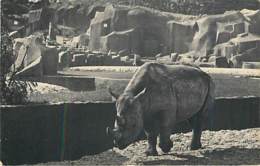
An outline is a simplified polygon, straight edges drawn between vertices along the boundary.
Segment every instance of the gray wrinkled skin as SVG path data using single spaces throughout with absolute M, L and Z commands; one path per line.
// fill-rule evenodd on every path
M 146 152 L 147 155 L 157 155 L 156 145 L 157 143 L 157 136 L 159 136 L 160 140 L 159 146 L 163 152 L 169 152 L 172 146 L 170 139 L 171 130 L 175 124 L 184 120 L 189 120 L 193 129 L 193 137 L 191 143 L 191 149 L 197 149 L 201 147 L 200 139 L 201 135 L 201 123 L 203 120 L 203 116 L 206 111 L 214 101 L 214 85 L 211 79 L 208 75 L 198 68 L 187 65 L 178 65 L 170 66 L 153 63 L 146 63 L 135 73 L 123 93 L 118 97 L 113 94 L 117 99 L 116 104 L 118 120 L 115 123 L 114 135 L 120 135 L 115 138 L 115 144 L 119 149 L 123 149 L 136 140 L 137 137 L 144 128 L 145 130 L 148 141 L 148 148 Z

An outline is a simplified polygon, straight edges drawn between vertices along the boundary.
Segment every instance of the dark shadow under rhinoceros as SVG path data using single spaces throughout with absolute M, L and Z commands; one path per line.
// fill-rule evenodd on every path
M 201 148 L 201 143 L 202 123 L 208 109 L 214 103 L 214 85 L 210 76 L 198 68 L 187 65 L 178 65 L 168 66 L 155 63 L 147 63 L 141 66 L 130 81 L 123 93 L 119 96 L 115 94 L 110 90 L 111 95 L 116 99 L 117 114 L 114 129 L 107 128 L 107 133 L 113 136 L 115 146 L 122 150 L 136 140 L 141 131 L 144 129 L 148 140 L 148 148 L 145 153 L 148 155 L 157 155 L 156 145 L 157 143 L 157 135 L 160 139 L 159 147 L 166 153 L 169 152 L 173 145 L 170 139 L 173 126 L 177 123 L 186 120 L 190 121 L 193 131 L 193 135 L 190 148 L 193 150 Z

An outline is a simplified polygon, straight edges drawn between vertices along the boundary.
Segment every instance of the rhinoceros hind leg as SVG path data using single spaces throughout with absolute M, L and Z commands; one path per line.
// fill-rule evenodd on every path
M 193 131 L 192 135 L 192 139 L 190 147 L 191 150 L 196 150 L 200 148 L 201 148 L 202 144 L 201 146 L 201 141 L 202 125 L 202 120 L 203 118 L 202 111 L 197 112 L 194 116 L 189 119 L 189 121 L 192 127 Z

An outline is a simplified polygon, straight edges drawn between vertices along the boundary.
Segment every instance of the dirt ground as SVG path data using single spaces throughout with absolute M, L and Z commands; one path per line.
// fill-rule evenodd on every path
M 76 72 L 76 75 L 86 75 L 86 73 L 88 74 L 92 72 L 95 74 L 100 73 L 100 74 L 105 73 L 125 73 L 125 74 L 129 73 L 133 73 L 138 70 L 139 67 L 129 66 L 81 66 L 79 67 L 73 67 L 69 68 L 66 70 L 61 72 L 61 73 L 68 74 L 75 74 Z M 201 69 L 205 72 L 209 74 L 225 74 L 237 76 L 257 77 L 260 77 L 260 74 L 259 69 L 249 69 L 229 68 L 205 68 L 201 67 Z M 114 76 L 112 75 L 111 75 L 112 77 Z
M 32 92 L 29 91 L 29 94 L 34 93 L 47 94 L 51 92 L 58 92 L 56 93 L 63 91 L 69 92 L 69 89 L 61 86 L 49 84 L 45 83 L 37 82 L 37 86 L 36 87 L 32 87 Z
M 159 149 L 159 156 L 150 156 L 148 157 L 144 155 L 144 150 L 145 152 L 147 141 L 140 141 L 130 145 L 130 146 L 123 150 L 119 150 L 115 148 L 96 155 L 90 156 L 85 156 L 78 160 L 73 161 L 53 162 L 45 163 L 39 165 L 186 165 L 193 164 L 191 165 L 211 164 L 224 165 L 235 164 L 235 165 L 240 164 L 260 165 L 260 128 L 255 128 L 253 129 L 248 129 L 239 131 L 235 130 L 224 130 L 215 132 L 211 131 L 204 131 L 202 135 L 202 144 L 203 148 L 198 150 L 192 151 L 188 149 L 191 138 L 191 132 L 183 134 L 184 133 L 175 134 L 171 136 L 174 146 L 168 154 L 163 154 Z

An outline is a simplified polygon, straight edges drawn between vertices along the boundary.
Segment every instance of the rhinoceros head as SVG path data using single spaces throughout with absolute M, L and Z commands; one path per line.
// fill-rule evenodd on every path
M 119 149 L 123 149 L 127 147 L 129 145 L 136 140 L 137 136 L 139 135 L 143 128 L 142 107 L 141 103 L 139 99 L 144 93 L 144 91 L 143 91 L 138 94 L 139 95 L 133 96 L 127 94 L 123 94 L 118 97 L 116 103 L 117 112 L 114 129 L 107 128 L 107 132 L 108 134 L 113 136 L 115 146 L 119 148 Z

